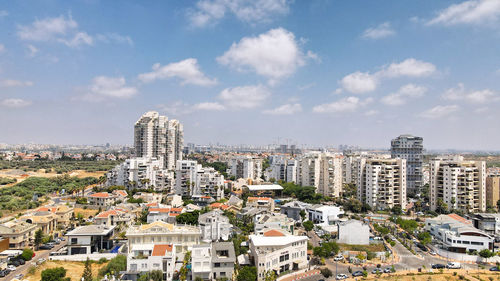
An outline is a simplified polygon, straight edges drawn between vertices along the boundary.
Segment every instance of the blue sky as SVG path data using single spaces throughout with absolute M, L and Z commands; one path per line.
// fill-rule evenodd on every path
M 103 143 L 128 144 L 132 142 L 133 124 L 144 111 L 155 110 L 184 123 L 186 143 L 267 144 L 286 139 L 295 144 L 322 145 L 352 144 L 367 147 L 388 147 L 392 137 L 406 133 L 423 136 L 427 148 L 499 149 L 500 133 L 498 129 L 500 94 L 500 0 L 436 1 L 358 1 L 294 0 L 106 1 L 93 0 L 55 1 L 5 1 L 0 7 L 0 141 L 6 143 L 25 143 L 90 144 Z

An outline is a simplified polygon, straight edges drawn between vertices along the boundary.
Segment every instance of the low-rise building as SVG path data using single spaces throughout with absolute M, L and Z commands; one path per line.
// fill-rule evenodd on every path
M 269 230 L 275 229 L 283 231 L 290 234 L 294 234 L 294 228 L 295 222 L 293 219 L 289 218 L 285 215 L 280 213 L 265 213 L 254 216 L 254 231 L 256 235 L 262 235 Z
M 29 246 L 31 241 L 33 241 L 35 232 L 39 228 L 35 225 L 24 221 L 18 220 L 13 220 L 0 225 L 0 237 L 9 239 L 9 249 L 22 249 Z
M 466 220 L 466 219 L 455 214 L 451 214 L 447 215 L 441 215 L 435 218 L 425 220 L 425 229 L 431 233 L 434 239 L 438 241 L 450 251 L 454 252 L 465 253 L 468 251 L 480 251 L 484 249 L 488 249 L 493 250 L 493 246 L 494 238 L 490 235 L 481 230 L 474 228 L 471 221 Z
M 173 280 L 174 273 L 176 262 L 176 255 L 175 246 L 170 244 L 145 244 L 143 245 L 136 245 L 130 252 L 127 258 L 127 273 L 126 271 L 127 280 L 137 280 L 141 274 L 157 270 L 163 271 L 163 280 L 169 281 Z
M 134 246 L 145 244 L 173 244 L 177 253 L 188 251 L 192 246 L 200 243 L 200 238 L 201 232 L 199 227 L 188 225 L 175 225 L 161 221 L 157 221 L 152 223 L 134 226 L 132 226 L 127 230 L 126 235 L 128 239 L 128 249 L 134 249 Z
M 43 211 L 41 212 L 35 212 L 28 214 L 25 215 L 19 218 L 21 220 L 31 224 L 34 224 L 46 234 L 49 235 L 53 233 L 57 228 L 57 217 L 54 213 L 47 211 Z
M 307 218 L 307 209 L 312 207 L 311 206 L 313 205 L 299 201 L 293 201 L 285 204 L 280 207 L 280 212 L 295 220 L 296 221 L 302 221 L 302 218 L 301 213 L 305 215 L 305 218 Z
M 201 278 L 204 280 L 222 280 L 220 279 L 232 280 L 236 258 L 234 250 L 234 246 L 232 242 L 213 242 L 215 243 L 197 245 L 193 246 L 191 259 L 192 271 L 192 279 Z
M 257 269 L 257 278 L 259 281 L 265 279 L 266 272 L 271 270 L 275 271 L 278 275 L 287 271 L 293 271 L 303 269 L 308 266 L 307 253 L 307 236 L 297 236 L 289 235 L 277 230 L 271 230 L 264 233 L 264 235 L 249 235 L 249 242 L 250 254 Z
M 333 225 L 340 220 L 343 216 L 344 212 L 341 207 L 316 204 L 306 208 L 308 216 L 308 219 L 318 225 L 323 226 Z
M 254 208 L 266 210 L 270 212 L 273 212 L 275 207 L 275 203 L 273 199 L 268 197 L 248 197 L 246 206 L 252 208 Z
M 135 215 L 134 214 L 127 211 L 127 210 L 117 208 L 115 209 L 114 209 L 102 212 L 96 215 L 94 219 L 94 224 L 99 225 L 104 225 L 109 227 L 119 225 L 117 224 L 130 225 L 134 222 L 135 219 Z
M 147 223 L 152 223 L 158 221 L 162 221 L 168 223 L 175 223 L 176 221 L 176 217 L 180 214 L 184 212 L 184 208 L 149 208 L 148 213 L 147 219 Z
M 213 211 L 200 215 L 198 220 L 201 231 L 202 236 L 202 240 L 206 242 L 219 241 L 223 240 L 226 241 L 230 238 L 232 231 L 233 225 L 229 223 L 229 219 L 223 215 L 223 212 L 219 209 L 214 209 Z
M 78 227 L 71 231 L 66 234 L 68 243 L 67 246 L 69 255 L 82 254 L 89 254 L 97 252 L 101 250 L 109 250 L 113 247 L 113 243 L 112 239 L 115 230 L 115 226 L 95 225 L 87 225 Z
M 347 220 L 349 221 L 342 222 L 338 224 L 338 238 L 337 242 L 339 243 L 357 245 L 369 245 L 370 239 L 369 241 L 370 235 L 370 228 L 368 224 L 358 220 Z
M 474 227 L 478 228 L 479 229 L 492 236 L 500 236 L 500 214 L 498 213 L 479 213 L 481 214 L 477 214 L 473 215 L 472 219 Z

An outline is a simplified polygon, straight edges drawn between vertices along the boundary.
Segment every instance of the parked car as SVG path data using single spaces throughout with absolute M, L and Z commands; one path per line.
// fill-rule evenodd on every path
M 430 251 L 429 254 L 434 256 L 438 254 L 434 251 Z
M 15 271 L 16 270 L 16 266 L 12 265 L 8 265 L 7 268 L 8 269 L 11 271 Z
M 349 277 L 345 274 L 337 274 L 336 279 L 337 280 L 343 280 L 348 278 Z
M 384 269 L 384 273 L 391 273 L 392 272 L 392 268 L 388 268 L 390 267 Z
M 352 273 L 353 278 L 354 277 L 358 277 L 363 276 L 363 272 L 361 271 L 356 271 Z
M 500 268 L 496 266 L 492 267 L 488 270 L 493 271 L 500 271 Z
M 25 276 L 23 274 L 18 274 L 13 277 L 16 279 L 22 280 L 21 279 Z
M 345 258 L 341 255 L 338 255 L 334 257 L 334 261 L 341 261 Z
M 6 270 L 0 270 L 0 278 L 2 278 L 6 276 L 7 275 L 5 271 Z
M 378 268 L 374 268 L 376 269 L 373 269 L 371 273 L 374 274 L 382 273 L 382 270 Z
M 434 269 L 442 269 L 447 267 L 443 264 L 431 264 L 431 268 Z
M 461 268 L 461 264 L 457 262 L 450 262 L 445 266 L 449 269 L 459 269 Z
M 39 249 L 42 250 L 49 250 L 53 248 L 53 246 L 51 246 L 47 244 L 48 245 L 43 245 L 39 246 Z

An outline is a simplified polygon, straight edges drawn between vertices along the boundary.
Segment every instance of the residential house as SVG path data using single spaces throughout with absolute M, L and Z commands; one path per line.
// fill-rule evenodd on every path
M 280 207 L 280 212 L 295 220 L 296 221 L 302 221 L 301 211 L 305 216 L 306 219 L 307 217 L 307 209 L 312 207 L 311 206 L 313 205 L 299 201 L 293 201 L 285 204 Z
M 230 238 L 232 231 L 233 225 L 229 223 L 229 219 L 223 215 L 223 213 L 220 209 L 216 209 L 212 211 L 201 215 L 200 215 L 198 219 L 199 225 L 201 230 L 202 240 L 206 242 L 217 241 L 223 240 L 226 241 Z
M 17 220 L 13 220 L 0 225 L 0 237 L 9 239 L 9 249 L 23 249 L 29 246 L 31 241 L 33 241 L 35 233 L 38 228 L 37 225 L 29 223 L 25 221 Z
M 264 209 L 270 212 L 273 212 L 275 207 L 275 203 L 273 199 L 268 197 L 248 197 L 246 206 L 252 208 Z
M 289 218 L 284 214 L 278 213 L 265 213 L 254 216 L 254 231 L 256 235 L 262 235 L 269 230 L 275 229 L 283 231 L 290 234 L 294 234 L 295 227 L 294 229 L 295 222 L 293 219 Z
M 94 219 L 94 224 L 99 225 L 104 225 L 109 227 L 119 225 L 117 224 L 129 225 L 133 223 L 135 219 L 135 215 L 131 213 L 124 209 L 117 208 L 106 211 L 104 211 L 96 215 Z
M 306 208 L 308 215 L 308 219 L 318 225 L 323 226 L 333 225 L 343 217 L 344 212 L 341 207 L 316 204 Z
M 152 223 L 157 221 L 161 221 L 174 224 L 176 221 L 176 217 L 180 214 L 184 212 L 184 208 L 149 208 L 148 213 L 147 219 L 147 223 Z
M 176 255 L 175 246 L 171 244 L 145 244 L 143 245 L 136 245 L 133 250 L 129 254 L 127 260 L 127 265 L 126 280 L 136 281 L 141 274 L 157 270 L 163 271 L 163 280 L 169 281 L 173 280 L 174 273 L 176 262 Z
M 112 238 L 115 230 L 115 226 L 110 227 L 105 225 L 86 225 L 78 227 L 71 231 L 66 234 L 68 242 L 67 246 L 69 255 L 82 254 L 89 254 L 101 251 L 102 250 L 110 250 L 113 246 Z
M 192 257 L 191 255 L 192 275 L 192 279 L 201 278 L 204 280 L 219 280 L 225 278 L 228 280 L 232 280 L 236 259 L 234 250 L 234 246 L 232 242 L 213 242 L 215 243 L 197 245 L 193 246 Z

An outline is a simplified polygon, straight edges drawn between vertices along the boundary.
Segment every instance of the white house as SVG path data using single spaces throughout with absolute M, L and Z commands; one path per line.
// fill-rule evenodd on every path
M 68 242 L 67 246 L 69 255 L 80 254 L 90 254 L 96 252 L 98 252 L 103 249 L 108 250 L 112 248 L 113 244 L 111 238 L 114 234 L 115 226 L 97 225 L 87 225 L 78 227 L 71 231 L 66 234 Z
M 309 207 L 307 207 L 308 219 L 316 224 L 320 226 L 326 226 L 335 224 L 343 216 L 344 212 L 341 207 L 316 204 Z
M 173 280 L 176 261 L 176 255 L 175 246 L 170 244 L 145 244 L 141 245 L 136 245 L 127 258 L 127 280 L 137 280 L 140 275 L 145 272 L 150 272 L 154 270 L 159 270 L 163 272 L 163 280 L 169 281 Z
M 213 211 L 200 215 L 198 220 L 199 224 L 202 234 L 202 240 L 206 242 L 217 241 L 223 240 L 226 241 L 230 238 L 232 230 L 233 225 L 229 223 L 229 219 L 223 215 L 223 212 L 219 209 L 214 209 Z

